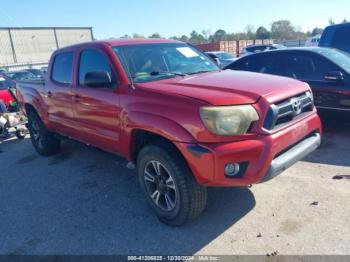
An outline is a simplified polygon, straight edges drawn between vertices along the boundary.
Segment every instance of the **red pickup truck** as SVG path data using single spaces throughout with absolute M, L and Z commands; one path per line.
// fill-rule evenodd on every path
M 52 56 L 45 82 L 18 82 L 18 99 L 29 118 L 29 128 L 33 145 L 40 155 L 49 156 L 60 151 L 60 137 L 65 136 L 122 156 L 136 165 L 140 183 L 148 202 L 162 222 L 175 226 L 180 225 L 198 216 L 205 209 L 207 196 L 206 188 L 210 186 L 220 187 L 245 186 L 266 181 L 274 177 L 317 148 L 321 141 L 321 122 L 314 107 L 312 92 L 307 84 L 291 79 L 246 72 L 221 71 L 215 63 L 203 53 L 184 43 L 171 40 L 131 40 L 127 39 L 85 43 L 56 50 Z

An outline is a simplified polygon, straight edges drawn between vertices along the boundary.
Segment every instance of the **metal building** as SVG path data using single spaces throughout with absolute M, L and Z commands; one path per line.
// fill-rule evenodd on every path
M 0 68 L 4 68 L 11 70 L 33 67 L 38 67 L 47 65 L 49 59 L 53 51 L 59 48 L 69 45 L 93 40 L 93 36 L 92 27 L 28 27 L 26 28 L 0 28 Z

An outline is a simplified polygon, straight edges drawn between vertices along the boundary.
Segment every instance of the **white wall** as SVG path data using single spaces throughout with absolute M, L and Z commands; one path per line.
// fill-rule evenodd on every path
M 0 29 L 0 66 L 18 64 L 47 63 L 53 51 L 56 50 L 57 46 L 62 47 L 82 42 L 90 41 L 92 40 L 90 28 L 56 28 L 57 43 L 56 44 L 55 32 L 53 28 L 37 28 L 24 29 L 18 28 L 10 29 L 13 44 L 15 52 L 15 59 L 12 51 L 9 33 L 9 30 L 5 28 Z

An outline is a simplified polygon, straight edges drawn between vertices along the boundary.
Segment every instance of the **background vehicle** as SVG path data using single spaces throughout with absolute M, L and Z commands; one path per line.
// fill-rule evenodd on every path
M 249 71 L 270 74 L 285 76 L 300 80 L 308 83 L 312 88 L 314 95 L 315 105 L 320 109 L 324 109 L 350 112 L 350 55 L 339 51 L 335 49 L 327 48 L 312 47 L 308 48 L 293 48 L 268 52 L 249 56 L 241 59 L 226 67 L 226 69 Z
M 230 53 L 222 51 L 211 51 L 209 52 L 205 52 L 207 55 L 216 61 L 218 61 L 220 66 L 223 67 L 227 66 L 228 65 L 237 59 L 235 56 Z
M 40 69 L 43 75 L 46 75 L 48 68 L 46 67 L 41 67 L 41 69 Z
M 9 91 L 10 88 L 14 88 L 15 86 L 15 82 L 9 79 L 5 76 L 0 76 L 0 99 L 4 104 L 7 110 L 9 110 L 11 104 L 15 101 L 13 97 Z
M 35 75 L 28 71 L 17 71 L 13 72 L 7 72 L 6 75 L 9 78 L 15 81 L 24 80 L 35 79 L 36 77 Z
M 315 36 L 310 37 L 306 40 L 305 45 L 306 47 L 317 46 L 318 46 L 320 41 L 321 35 L 317 35 Z
M 222 71 L 203 53 L 184 43 L 172 40 L 148 39 L 125 39 L 86 43 L 56 50 L 52 56 L 45 81 L 26 81 L 17 83 L 19 103 L 28 116 L 31 140 L 38 153 L 45 156 L 53 155 L 61 150 L 58 133 L 122 156 L 136 164 L 140 183 L 149 204 L 161 221 L 174 226 L 180 225 L 198 216 L 205 209 L 207 197 L 206 186 L 244 186 L 269 180 L 276 176 L 318 147 L 320 143 L 321 123 L 313 104 L 309 85 L 290 79 L 243 72 Z M 285 108 L 285 103 L 291 100 L 299 102 L 299 108 Z M 280 111 L 283 107 L 283 117 Z
M 0 75 L 1 75 L 7 72 L 8 71 L 4 69 L 0 69 Z
M 24 70 L 27 71 L 31 73 L 37 78 L 42 78 L 44 76 L 43 72 L 39 69 L 28 69 Z
M 324 47 L 330 47 L 339 49 L 348 53 L 350 53 L 350 23 L 344 23 L 342 24 L 332 25 L 327 27 L 324 31 L 321 37 L 320 41 L 319 46 Z
M 283 45 L 277 44 L 269 44 L 267 45 L 256 45 L 248 46 L 244 48 L 243 49 L 240 54 L 240 56 L 244 56 L 256 53 L 268 51 L 270 50 L 283 49 L 288 48 Z
M 0 138 L 6 138 L 11 134 L 11 130 L 13 130 L 17 137 L 17 138 L 22 139 L 24 138 L 27 132 L 26 123 L 27 125 L 26 118 L 19 110 L 16 98 L 14 91 L 15 91 L 15 82 L 11 80 L 4 76 L 0 76 Z

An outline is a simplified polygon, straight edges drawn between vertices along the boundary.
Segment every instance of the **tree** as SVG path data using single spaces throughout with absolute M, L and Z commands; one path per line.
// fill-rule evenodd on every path
M 254 33 L 255 29 L 253 25 L 247 25 L 245 29 L 245 30 L 247 34 L 248 39 L 250 40 L 254 40 L 256 38 L 256 34 Z
M 321 34 L 322 34 L 323 30 L 324 29 L 320 28 L 317 27 L 313 29 L 311 33 L 311 36 L 315 36 Z
M 207 41 L 208 41 L 211 35 L 211 30 L 209 29 L 205 29 L 207 30 L 202 30 L 202 34 Z
M 271 34 L 265 27 L 261 26 L 257 29 L 256 34 L 256 38 L 259 39 L 267 39 L 271 38 Z
M 221 29 L 220 29 L 216 31 L 213 36 L 213 39 L 215 42 L 222 41 L 226 40 L 226 31 Z
M 134 33 L 133 36 L 133 38 L 144 38 L 144 36 L 140 34 L 136 33 Z
M 331 17 L 328 21 L 329 25 L 334 25 L 335 23 L 333 19 Z
M 193 30 L 190 35 L 190 37 L 189 42 L 190 42 L 194 44 L 198 44 L 205 43 L 207 42 L 202 34 L 197 33 L 195 30 Z
M 153 34 L 148 37 L 150 38 L 162 38 L 160 34 L 158 33 L 153 33 Z
M 189 40 L 188 36 L 184 35 L 183 34 L 179 40 L 183 42 L 189 42 Z
M 227 41 L 232 41 L 237 40 L 236 34 L 234 33 L 229 33 L 231 34 L 227 34 L 226 37 Z
M 348 23 L 347 19 L 345 17 L 342 22 L 343 23 Z
M 271 28 L 271 32 L 272 38 L 279 40 L 289 40 L 294 38 L 295 32 L 294 28 L 289 20 L 281 20 L 279 21 L 273 22 Z
M 120 39 L 127 39 L 131 38 L 129 35 L 125 34 L 126 35 L 120 36 Z

